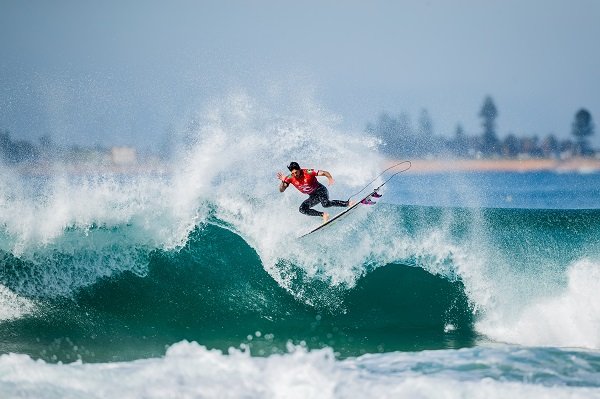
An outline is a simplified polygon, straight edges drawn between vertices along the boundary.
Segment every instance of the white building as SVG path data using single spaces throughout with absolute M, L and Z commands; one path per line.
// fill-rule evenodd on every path
M 137 163 L 137 156 L 135 148 L 122 146 L 123 147 L 111 147 L 111 160 L 114 165 L 131 165 Z

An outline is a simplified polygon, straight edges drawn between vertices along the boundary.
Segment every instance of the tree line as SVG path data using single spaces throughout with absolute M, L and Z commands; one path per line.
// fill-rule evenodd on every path
M 580 156 L 595 156 L 596 152 L 589 143 L 589 139 L 594 133 L 594 124 L 590 112 L 583 108 L 575 113 L 571 129 L 572 139 L 559 139 L 552 134 L 543 138 L 535 137 L 519 137 L 509 133 L 502 141 L 498 136 L 496 126 L 498 111 L 493 99 L 489 96 L 485 98 L 478 115 L 482 122 L 482 132 L 478 135 L 467 135 L 459 123 L 451 138 L 435 134 L 432 119 L 426 109 L 422 109 L 415 128 L 410 117 L 406 112 L 393 116 L 383 111 L 375 122 L 369 122 L 366 127 L 367 132 L 380 138 L 382 144 L 381 149 L 387 155 L 395 157 L 425 158 L 435 156 L 449 156 L 461 158 L 514 158 L 523 156 L 552 158 Z M 10 164 L 25 163 L 51 158 L 74 162 L 92 159 L 99 153 L 107 153 L 109 149 L 99 146 L 90 149 L 76 146 L 67 147 L 54 145 L 49 135 L 41 136 L 36 144 L 26 140 L 13 140 L 9 132 L 0 130 L 0 161 Z
M 461 158 L 514 158 L 521 157 L 552 158 L 566 158 L 576 156 L 594 156 L 595 152 L 588 140 L 594 133 L 594 124 L 590 112 L 583 108 L 575 113 L 571 128 L 571 138 L 559 140 L 553 133 L 541 138 L 537 136 L 527 137 L 518 137 L 510 132 L 503 140 L 497 136 L 496 122 L 499 112 L 491 96 L 486 96 L 478 115 L 481 119 L 482 129 L 480 135 L 467 135 L 461 124 L 458 124 L 453 136 L 449 138 L 434 133 L 433 122 L 427 110 L 423 109 L 419 116 L 416 128 L 412 123 L 409 115 L 405 113 L 393 116 L 383 111 L 375 122 L 369 122 L 366 127 L 366 132 L 379 137 L 382 144 L 381 149 L 387 155 L 397 157 L 425 158 L 435 156 L 449 156 Z
M 84 162 L 96 159 L 99 154 L 108 154 L 110 150 L 108 148 L 98 145 L 91 147 L 84 147 L 76 145 L 68 146 L 58 145 L 54 143 L 49 135 L 45 135 L 41 137 L 35 142 L 13 139 L 9 131 L 5 130 L 0 132 L 0 163 L 12 165 L 16 164 L 33 163 L 52 159 L 70 163 Z
M 39 158 L 40 152 L 39 148 L 31 142 L 24 140 L 12 140 L 8 131 L 0 131 L 0 159 L 8 163 L 17 163 L 31 161 L 35 161 Z

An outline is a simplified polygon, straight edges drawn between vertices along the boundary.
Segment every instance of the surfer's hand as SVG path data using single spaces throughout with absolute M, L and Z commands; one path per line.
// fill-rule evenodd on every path
M 277 178 L 283 182 L 284 180 L 285 182 L 285 175 L 284 177 L 283 173 L 279 172 L 277 174 Z
M 328 183 L 330 186 L 334 184 L 335 182 L 333 178 L 334 177 L 328 177 Z

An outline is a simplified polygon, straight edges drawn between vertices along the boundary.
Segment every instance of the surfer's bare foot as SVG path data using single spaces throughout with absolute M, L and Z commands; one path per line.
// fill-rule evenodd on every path
M 323 219 L 323 223 L 326 223 L 329 219 L 329 214 L 327 213 L 323 213 L 322 217 Z
M 352 200 L 353 201 L 349 201 L 348 207 L 351 207 L 356 204 L 356 201 Z

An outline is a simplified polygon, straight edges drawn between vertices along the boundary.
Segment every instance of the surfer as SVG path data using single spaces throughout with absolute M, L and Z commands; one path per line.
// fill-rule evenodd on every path
M 346 207 L 353 205 L 350 201 L 336 200 L 329 200 L 328 189 L 317 180 L 317 176 L 325 176 L 328 180 L 329 185 L 334 185 L 334 179 L 328 171 L 309 169 L 301 169 L 297 162 L 292 162 L 287 166 L 291 174 L 287 176 L 280 172 L 277 173 L 277 177 L 281 182 L 279 188 L 279 192 L 284 192 L 291 183 L 301 192 L 309 195 L 309 198 L 303 201 L 299 208 L 301 213 L 311 216 L 322 216 L 323 222 L 327 222 L 329 218 L 329 214 L 311 208 L 319 203 L 325 208 L 333 206 Z

